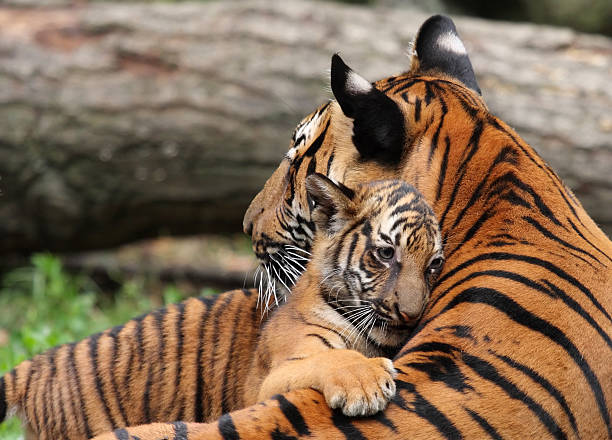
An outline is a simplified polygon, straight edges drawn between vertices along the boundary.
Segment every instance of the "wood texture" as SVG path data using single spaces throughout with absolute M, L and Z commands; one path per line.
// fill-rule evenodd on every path
M 328 2 L 224 2 L 167 4 L 86 3 L 76 7 L 49 7 L 42 9 L 0 7 L 0 254 L 46 249 L 62 251 L 105 247 L 161 233 L 179 234 L 241 230 L 241 218 L 249 202 L 282 157 L 295 124 L 321 102 L 331 97 L 327 80 L 330 56 L 338 50 L 353 68 L 372 81 L 407 68 L 406 48 L 426 15 L 410 9 L 371 9 L 330 3 Z M 486 100 L 493 112 L 509 123 L 551 163 L 593 216 L 610 233 L 612 229 L 612 89 L 609 84 L 612 67 L 612 39 L 579 34 L 569 30 L 529 25 L 499 23 L 456 17 L 456 24 L 467 45 Z

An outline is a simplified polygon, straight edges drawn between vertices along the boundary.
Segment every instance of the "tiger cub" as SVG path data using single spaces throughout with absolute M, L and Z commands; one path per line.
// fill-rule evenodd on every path
M 360 185 L 354 191 L 319 174 L 307 177 L 306 186 L 316 228 L 312 259 L 294 287 L 286 303 L 276 310 L 262 331 L 245 387 L 245 406 L 286 391 L 310 387 L 322 392 L 330 408 L 340 408 L 347 417 L 371 415 L 384 409 L 389 399 L 395 394 L 394 369 L 390 359 L 404 342 L 426 306 L 432 282 L 440 271 L 443 263 L 441 236 L 433 211 L 414 187 L 398 180 L 382 180 Z

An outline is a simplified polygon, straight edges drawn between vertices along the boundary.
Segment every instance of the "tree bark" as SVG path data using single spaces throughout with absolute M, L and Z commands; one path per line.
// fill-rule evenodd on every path
M 156 4 L 97 3 L 39 9 L 0 7 L 0 254 L 46 249 L 60 251 L 100 248 L 161 233 L 181 234 L 241 230 L 241 218 L 249 202 L 281 159 L 295 123 L 330 96 L 327 74 L 331 54 L 337 51 L 358 71 L 372 81 L 407 68 L 406 48 L 426 15 L 410 9 L 365 8 L 319 2 L 268 2 L 154 3 Z M 593 217 L 610 232 L 612 228 L 612 114 L 612 88 L 608 85 L 612 64 L 612 39 L 580 34 L 565 29 L 457 18 L 457 26 L 468 48 L 485 97 L 492 111 L 510 124 L 547 159 L 579 197 Z

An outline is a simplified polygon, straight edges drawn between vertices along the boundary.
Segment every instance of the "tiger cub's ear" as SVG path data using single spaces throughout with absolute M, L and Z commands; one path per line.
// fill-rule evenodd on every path
M 393 100 L 377 89 L 365 79 L 350 69 L 336 53 L 332 58 L 331 65 L 331 85 L 333 93 L 344 114 L 354 120 L 353 129 L 353 143 L 364 159 L 371 159 L 386 163 L 399 163 L 405 142 L 404 118 L 398 106 Z
M 309 201 L 311 208 L 311 218 L 315 223 L 318 230 L 323 231 L 331 235 L 341 229 L 345 222 L 354 216 L 356 212 L 354 201 L 355 194 L 354 191 L 340 183 L 336 184 L 324 175 L 316 173 L 306 177 L 306 188 Z
M 413 65 L 411 70 L 421 73 L 436 72 L 442 73 L 458 80 L 481 95 L 472 66 L 463 43 L 457 32 L 453 21 L 448 17 L 440 15 L 435 15 L 426 20 L 419 29 L 414 45 L 416 53 L 416 64 L 413 58 Z

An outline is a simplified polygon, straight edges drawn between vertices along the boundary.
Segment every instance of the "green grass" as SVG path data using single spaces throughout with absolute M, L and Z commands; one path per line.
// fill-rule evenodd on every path
M 146 295 L 143 280 L 126 281 L 120 291 L 113 295 L 102 295 L 94 282 L 86 276 L 78 276 L 66 273 L 57 257 L 45 253 L 33 257 L 31 266 L 14 270 L 6 274 L 0 282 L 0 376 L 22 361 L 58 344 L 79 340 L 91 334 L 124 322 L 133 317 L 164 304 L 178 302 L 184 298 L 182 292 L 171 286 L 164 289 L 160 299 Z M 15 417 L 0 425 L 0 440 L 10 440 L 23 438 L 20 423 Z M 203 295 L 214 293 L 211 289 L 204 289 Z

